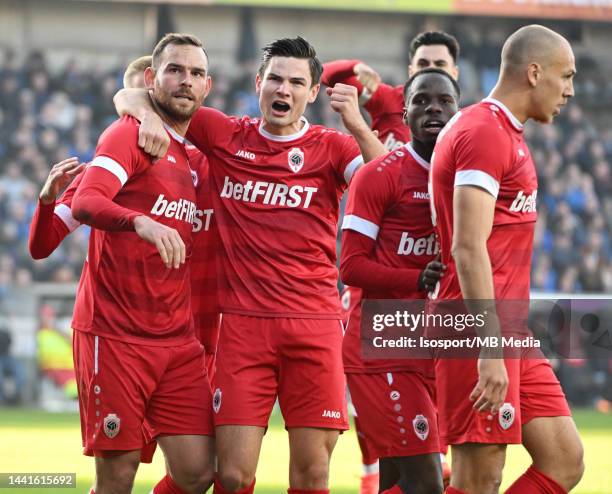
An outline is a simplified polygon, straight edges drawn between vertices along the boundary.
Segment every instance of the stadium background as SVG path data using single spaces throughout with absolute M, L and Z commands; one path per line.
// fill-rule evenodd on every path
M 405 80 L 409 39 L 422 30 L 443 29 L 455 35 L 461 43 L 460 76 L 463 107 L 485 96 L 496 81 L 501 43 L 518 26 L 535 21 L 556 29 L 571 40 L 577 59 L 576 97 L 553 126 L 527 125 L 526 134 L 539 170 L 538 222 L 531 288 L 550 297 L 607 296 L 612 290 L 611 236 L 612 216 L 612 129 L 609 118 L 612 105 L 612 57 L 608 46 L 612 28 L 612 2 L 608 0 L 588 2 L 456 0 L 268 0 L 174 1 L 161 4 L 143 1 L 0 0 L 0 367 L 6 367 L 6 379 L 0 379 L 0 471 L 79 471 L 79 486 L 86 486 L 93 472 L 90 460 L 79 456 L 79 436 L 71 385 L 58 385 L 71 355 L 67 338 L 74 291 L 86 251 L 88 228 L 80 227 L 48 260 L 32 262 L 27 252 L 27 235 L 37 195 L 52 165 L 70 156 L 91 160 L 99 132 L 115 118 L 111 98 L 120 85 L 126 63 L 150 51 L 159 35 L 172 30 L 191 32 L 202 38 L 210 55 L 213 89 L 206 103 L 232 114 L 259 114 L 253 83 L 260 47 L 278 37 L 302 35 L 314 44 L 323 62 L 340 58 L 360 58 L 381 73 L 385 81 L 397 85 Z M 612 392 L 610 357 L 591 359 L 587 347 L 578 358 L 554 361 L 568 397 L 577 410 L 578 423 L 587 445 L 587 472 L 576 493 L 612 493 L 612 464 L 607 449 L 612 443 L 612 420 L 609 411 Z M 277 415 L 263 447 L 258 485 L 266 492 L 283 492 L 288 450 L 281 423 Z M 331 468 L 334 492 L 356 492 L 360 458 L 353 432 L 342 437 Z M 342 128 L 323 93 L 307 114 L 311 121 Z M 155 464 L 140 471 L 138 488 L 145 493 L 159 476 L 164 464 L 158 458 Z M 517 447 L 509 453 L 507 479 L 517 476 L 527 460 Z

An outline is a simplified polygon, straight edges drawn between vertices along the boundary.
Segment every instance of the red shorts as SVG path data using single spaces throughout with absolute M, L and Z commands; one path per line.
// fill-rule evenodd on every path
M 379 458 L 412 456 L 440 452 L 436 409 L 433 399 L 434 380 L 414 372 L 394 372 L 392 373 L 348 373 L 347 379 L 352 401 L 355 407 L 361 430 L 367 441 L 372 454 Z
M 570 410 L 561 387 L 546 358 L 535 358 L 531 349 L 531 356 L 525 354 L 523 359 L 506 359 L 505 363 L 509 379 L 509 386 L 505 400 L 498 413 L 494 416 L 487 412 L 478 412 L 473 409 L 473 402 L 468 399 L 478 380 L 476 361 L 467 359 L 436 359 L 436 385 L 441 441 L 450 444 L 460 444 L 468 442 L 483 443 L 518 444 L 522 442 L 521 426 L 538 417 L 571 416 Z
M 266 427 L 277 396 L 287 428 L 302 427 L 312 427 L 342 430 L 348 429 L 344 374 L 342 360 L 342 327 L 339 320 L 326 320 L 252 317 L 225 313 L 222 320 L 213 398 L 215 425 L 249 425 Z
M 73 348 L 78 387 L 82 437 L 85 454 L 104 456 L 103 451 L 130 451 L 144 448 L 147 452 L 152 446 L 144 446 L 160 435 L 213 435 L 212 400 L 210 388 L 204 365 L 204 351 L 197 340 L 178 346 L 161 347 L 132 344 L 75 330 Z M 152 455 L 153 448 L 150 454 L 144 454 L 143 459 Z

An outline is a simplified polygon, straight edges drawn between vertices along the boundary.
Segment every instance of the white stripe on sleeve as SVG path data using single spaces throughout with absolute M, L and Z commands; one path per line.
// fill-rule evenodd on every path
M 79 227 L 81 223 L 73 217 L 70 207 L 65 204 L 59 204 L 55 206 L 54 212 L 62 221 L 66 226 L 70 232 L 74 231 L 75 229 Z
M 122 187 L 126 183 L 128 176 L 123 166 L 111 158 L 106 156 L 96 156 L 92 162 L 91 162 L 90 166 L 97 166 L 106 169 L 114 175 L 119 179 Z
M 471 185 L 480 187 L 490 193 L 493 197 L 497 198 L 500 186 L 499 182 L 489 174 L 480 170 L 461 170 L 456 173 L 455 178 L 454 187 L 465 185 Z
M 342 230 L 350 229 L 358 232 L 376 241 L 379 230 L 379 226 L 372 222 L 355 215 L 346 215 L 343 220 L 342 226 Z
M 349 184 L 352 177 L 355 171 L 362 165 L 364 161 L 362 155 L 358 155 L 345 167 L 344 174 L 345 183 Z

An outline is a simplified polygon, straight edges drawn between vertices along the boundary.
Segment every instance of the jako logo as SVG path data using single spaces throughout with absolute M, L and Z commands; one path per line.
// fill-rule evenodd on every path
M 413 199 L 421 199 L 428 200 L 430 199 L 430 195 L 429 192 L 425 192 L 415 191 L 413 193 Z
M 251 160 L 255 160 L 256 156 L 254 153 L 246 151 L 241 149 L 236 152 L 235 155 L 236 156 Z
M 531 213 L 536 212 L 536 207 L 537 189 L 527 196 L 523 191 L 519 191 L 515 199 L 508 210 L 515 212 Z
M 185 221 L 189 223 L 193 223 L 197 206 L 192 202 L 184 199 L 180 199 L 177 201 L 169 201 L 164 198 L 164 194 L 160 194 L 157 200 L 150 211 L 152 215 L 160 216 L 164 216 L 168 218 L 174 218 L 181 221 Z
M 400 255 L 409 255 L 413 254 L 418 256 L 425 255 L 431 256 L 439 253 L 439 247 L 436 241 L 434 232 L 428 236 L 416 239 L 410 236 L 408 232 L 403 232 L 399 244 L 397 254 Z
M 290 187 L 286 184 L 261 181 L 254 182 L 249 180 L 245 183 L 234 183 L 226 175 L 220 198 L 231 198 L 245 202 L 261 202 L 266 205 L 273 205 L 285 206 L 293 208 L 301 206 L 305 209 L 309 207 L 314 193 L 319 189 L 316 187 L 307 187 L 300 185 L 294 185 Z M 264 196 L 259 200 L 259 196 Z
M 341 417 L 341 415 L 339 411 L 333 410 L 324 410 L 322 414 L 322 417 L 338 419 L 342 418 Z

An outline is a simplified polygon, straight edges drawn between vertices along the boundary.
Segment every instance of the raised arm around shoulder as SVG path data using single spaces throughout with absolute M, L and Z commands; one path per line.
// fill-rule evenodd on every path
M 154 111 L 147 89 L 132 88 L 130 89 L 122 89 L 117 92 L 113 98 L 114 105 L 119 116 L 124 116 L 128 115 L 134 117 L 140 121 L 144 118 L 146 113 Z

